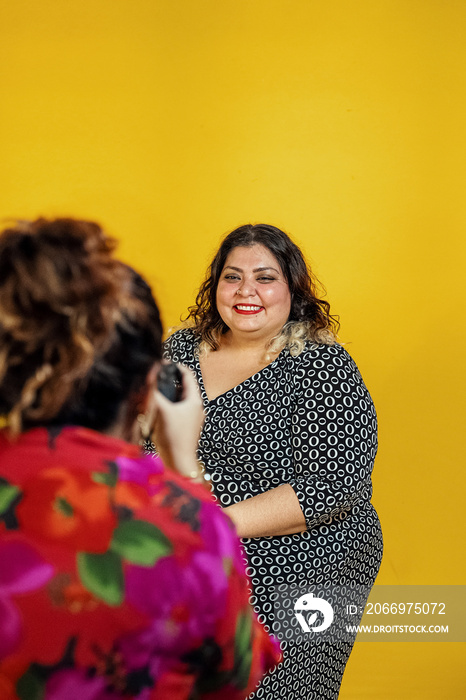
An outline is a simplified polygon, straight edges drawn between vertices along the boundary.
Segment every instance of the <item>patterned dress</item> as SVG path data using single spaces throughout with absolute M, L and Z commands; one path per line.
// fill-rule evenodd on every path
M 211 476 L 214 493 L 221 506 L 227 506 L 286 483 L 293 487 L 307 523 L 307 531 L 288 536 L 243 539 L 251 587 L 251 599 L 261 620 L 281 639 L 285 661 L 266 677 L 251 698 L 274 700 L 334 700 L 338 695 L 344 669 L 354 642 L 355 633 L 344 629 L 344 634 L 318 635 L 300 628 L 292 604 L 306 591 L 327 599 L 335 606 L 342 595 L 361 612 L 379 569 L 382 553 L 382 537 L 378 517 L 370 501 L 372 492 L 371 475 L 377 447 L 377 420 L 372 400 L 353 360 L 342 346 L 309 344 L 296 358 L 285 348 L 275 361 L 234 388 L 209 401 L 204 388 L 197 352 L 197 339 L 189 328 L 173 333 L 164 346 L 166 356 L 189 367 L 197 377 L 207 415 L 199 446 L 199 456 Z
M 55 430 L 33 429 L 12 442 L 5 431 L 0 431 L 0 697 L 4 700 L 171 700 L 205 699 L 240 700 L 254 688 L 259 678 L 280 659 L 278 646 L 266 633 L 249 606 L 241 549 L 230 522 L 206 490 L 165 469 L 160 460 L 141 456 L 137 447 L 86 429 L 70 427 Z

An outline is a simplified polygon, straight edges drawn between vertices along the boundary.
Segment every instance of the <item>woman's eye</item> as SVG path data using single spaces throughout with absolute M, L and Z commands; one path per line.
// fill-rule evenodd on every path
M 258 278 L 257 277 L 258 281 L 263 281 L 268 282 L 273 281 L 276 279 L 272 277 L 262 276 Z
M 230 275 L 225 275 L 224 279 L 227 280 L 239 280 L 239 277 L 237 275 L 229 274 Z

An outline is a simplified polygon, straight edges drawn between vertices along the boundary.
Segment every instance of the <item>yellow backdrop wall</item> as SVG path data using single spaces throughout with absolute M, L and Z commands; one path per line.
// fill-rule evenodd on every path
M 342 321 L 341 335 L 359 365 L 376 403 L 380 422 L 380 448 L 374 475 L 375 502 L 384 529 L 385 555 L 378 584 L 466 584 L 462 545 L 464 534 L 464 384 L 463 291 L 465 242 L 466 4 L 463 0 L 176 0 L 80 0 L 79 4 L 53 0 L 15 0 L 0 9 L 1 133 L 0 216 L 28 217 L 69 214 L 97 219 L 121 240 L 120 253 L 153 283 L 168 326 L 174 324 L 193 299 L 205 267 L 221 235 L 242 223 L 268 221 L 286 229 L 303 248 L 328 290 L 328 297 Z M 356 644 L 342 685 L 341 700 L 450 700 L 465 696 L 460 659 L 464 644 Z

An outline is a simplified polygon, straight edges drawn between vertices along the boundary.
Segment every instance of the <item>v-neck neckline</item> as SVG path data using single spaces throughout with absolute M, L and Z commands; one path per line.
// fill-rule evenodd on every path
M 244 380 L 227 390 L 210 399 L 205 388 L 204 380 L 200 363 L 198 348 L 199 350 L 199 341 L 196 339 L 194 349 L 194 357 L 199 386 L 203 400 L 206 405 L 210 405 L 216 402 L 220 398 L 232 392 L 239 387 L 240 387 L 257 375 L 259 375 L 267 369 L 273 367 L 288 350 L 288 347 L 283 348 L 275 359 L 264 367 L 244 379 Z

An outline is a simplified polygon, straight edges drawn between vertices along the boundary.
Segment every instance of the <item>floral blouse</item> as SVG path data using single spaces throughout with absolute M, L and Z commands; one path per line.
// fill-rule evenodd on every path
M 0 431 L 0 697 L 4 700 L 114 700 L 125 698 L 144 700 L 244 699 L 261 677 L 281 659 L 278 645 L 258 623 L 248 602 L 248 587 L 239 543 L 232 525 L 204 488 L 166 470 L 159 459 L 140 456 L 137 446 L 80 427 L 57 429 L 36 428 L 11 441 L 5 431 Z

